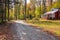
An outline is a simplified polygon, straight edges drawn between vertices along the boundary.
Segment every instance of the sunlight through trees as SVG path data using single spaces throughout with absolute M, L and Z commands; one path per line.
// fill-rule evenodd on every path
M 36 18 L 40 18 L 41 14 L 45 14 L 44 13 L 49 11 L 53 8 L 60 8 L 60 0 L 1 0 L 0 3 L 0 13 L 1 15 L 0 20 L 2 21 L 6 20 L 4 21 L 8 20 L 8 21 L 13 19 L 17 19 L 15 20 L 20 19 L 32 19 L 38 17 Z

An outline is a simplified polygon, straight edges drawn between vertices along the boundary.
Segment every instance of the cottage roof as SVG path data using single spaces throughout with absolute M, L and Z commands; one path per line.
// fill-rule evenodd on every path
M 45 14 L 53 14 L 58 11 L 58 9 L 54 9 L 54 10 L 44 13 Z

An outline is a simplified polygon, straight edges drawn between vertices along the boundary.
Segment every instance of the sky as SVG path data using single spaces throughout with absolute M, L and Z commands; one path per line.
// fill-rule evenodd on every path
M 27 4 L 30 3 L 30 0 L 27 0 Z

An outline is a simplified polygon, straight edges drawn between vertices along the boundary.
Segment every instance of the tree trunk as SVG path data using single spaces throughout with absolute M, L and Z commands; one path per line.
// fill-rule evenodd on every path
M 43 13 L 47 12 L 46 11 L 46 3 L 45 5 L 46 1 L 47 0 L 43 0 L 43 5 L 44 9 L 43 7 Z
M 6 20 L 6 0 L 5 1 L 5 22 Z
M 18 16 L 17 14 L 19 20 L 20 16 L 20 4 L 18 4 L 18 10 L 17 8 L 18 12 Z
M 8 22 L 9 20 L 9 14 L 10 16 L 9 7 L 9 0 L 8 1 Z
M 26 8 L 27 0 L 25 0 L 25 7 L 24 18 L 26 21 Z
M 53 0 L 50 0 L 50 5 L 52 9 Z

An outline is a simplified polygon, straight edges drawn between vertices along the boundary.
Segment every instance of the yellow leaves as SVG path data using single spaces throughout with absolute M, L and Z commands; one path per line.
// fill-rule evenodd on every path
M 28 9 L 31 5 L 29 2 L 27 5 L 27 7 Z

